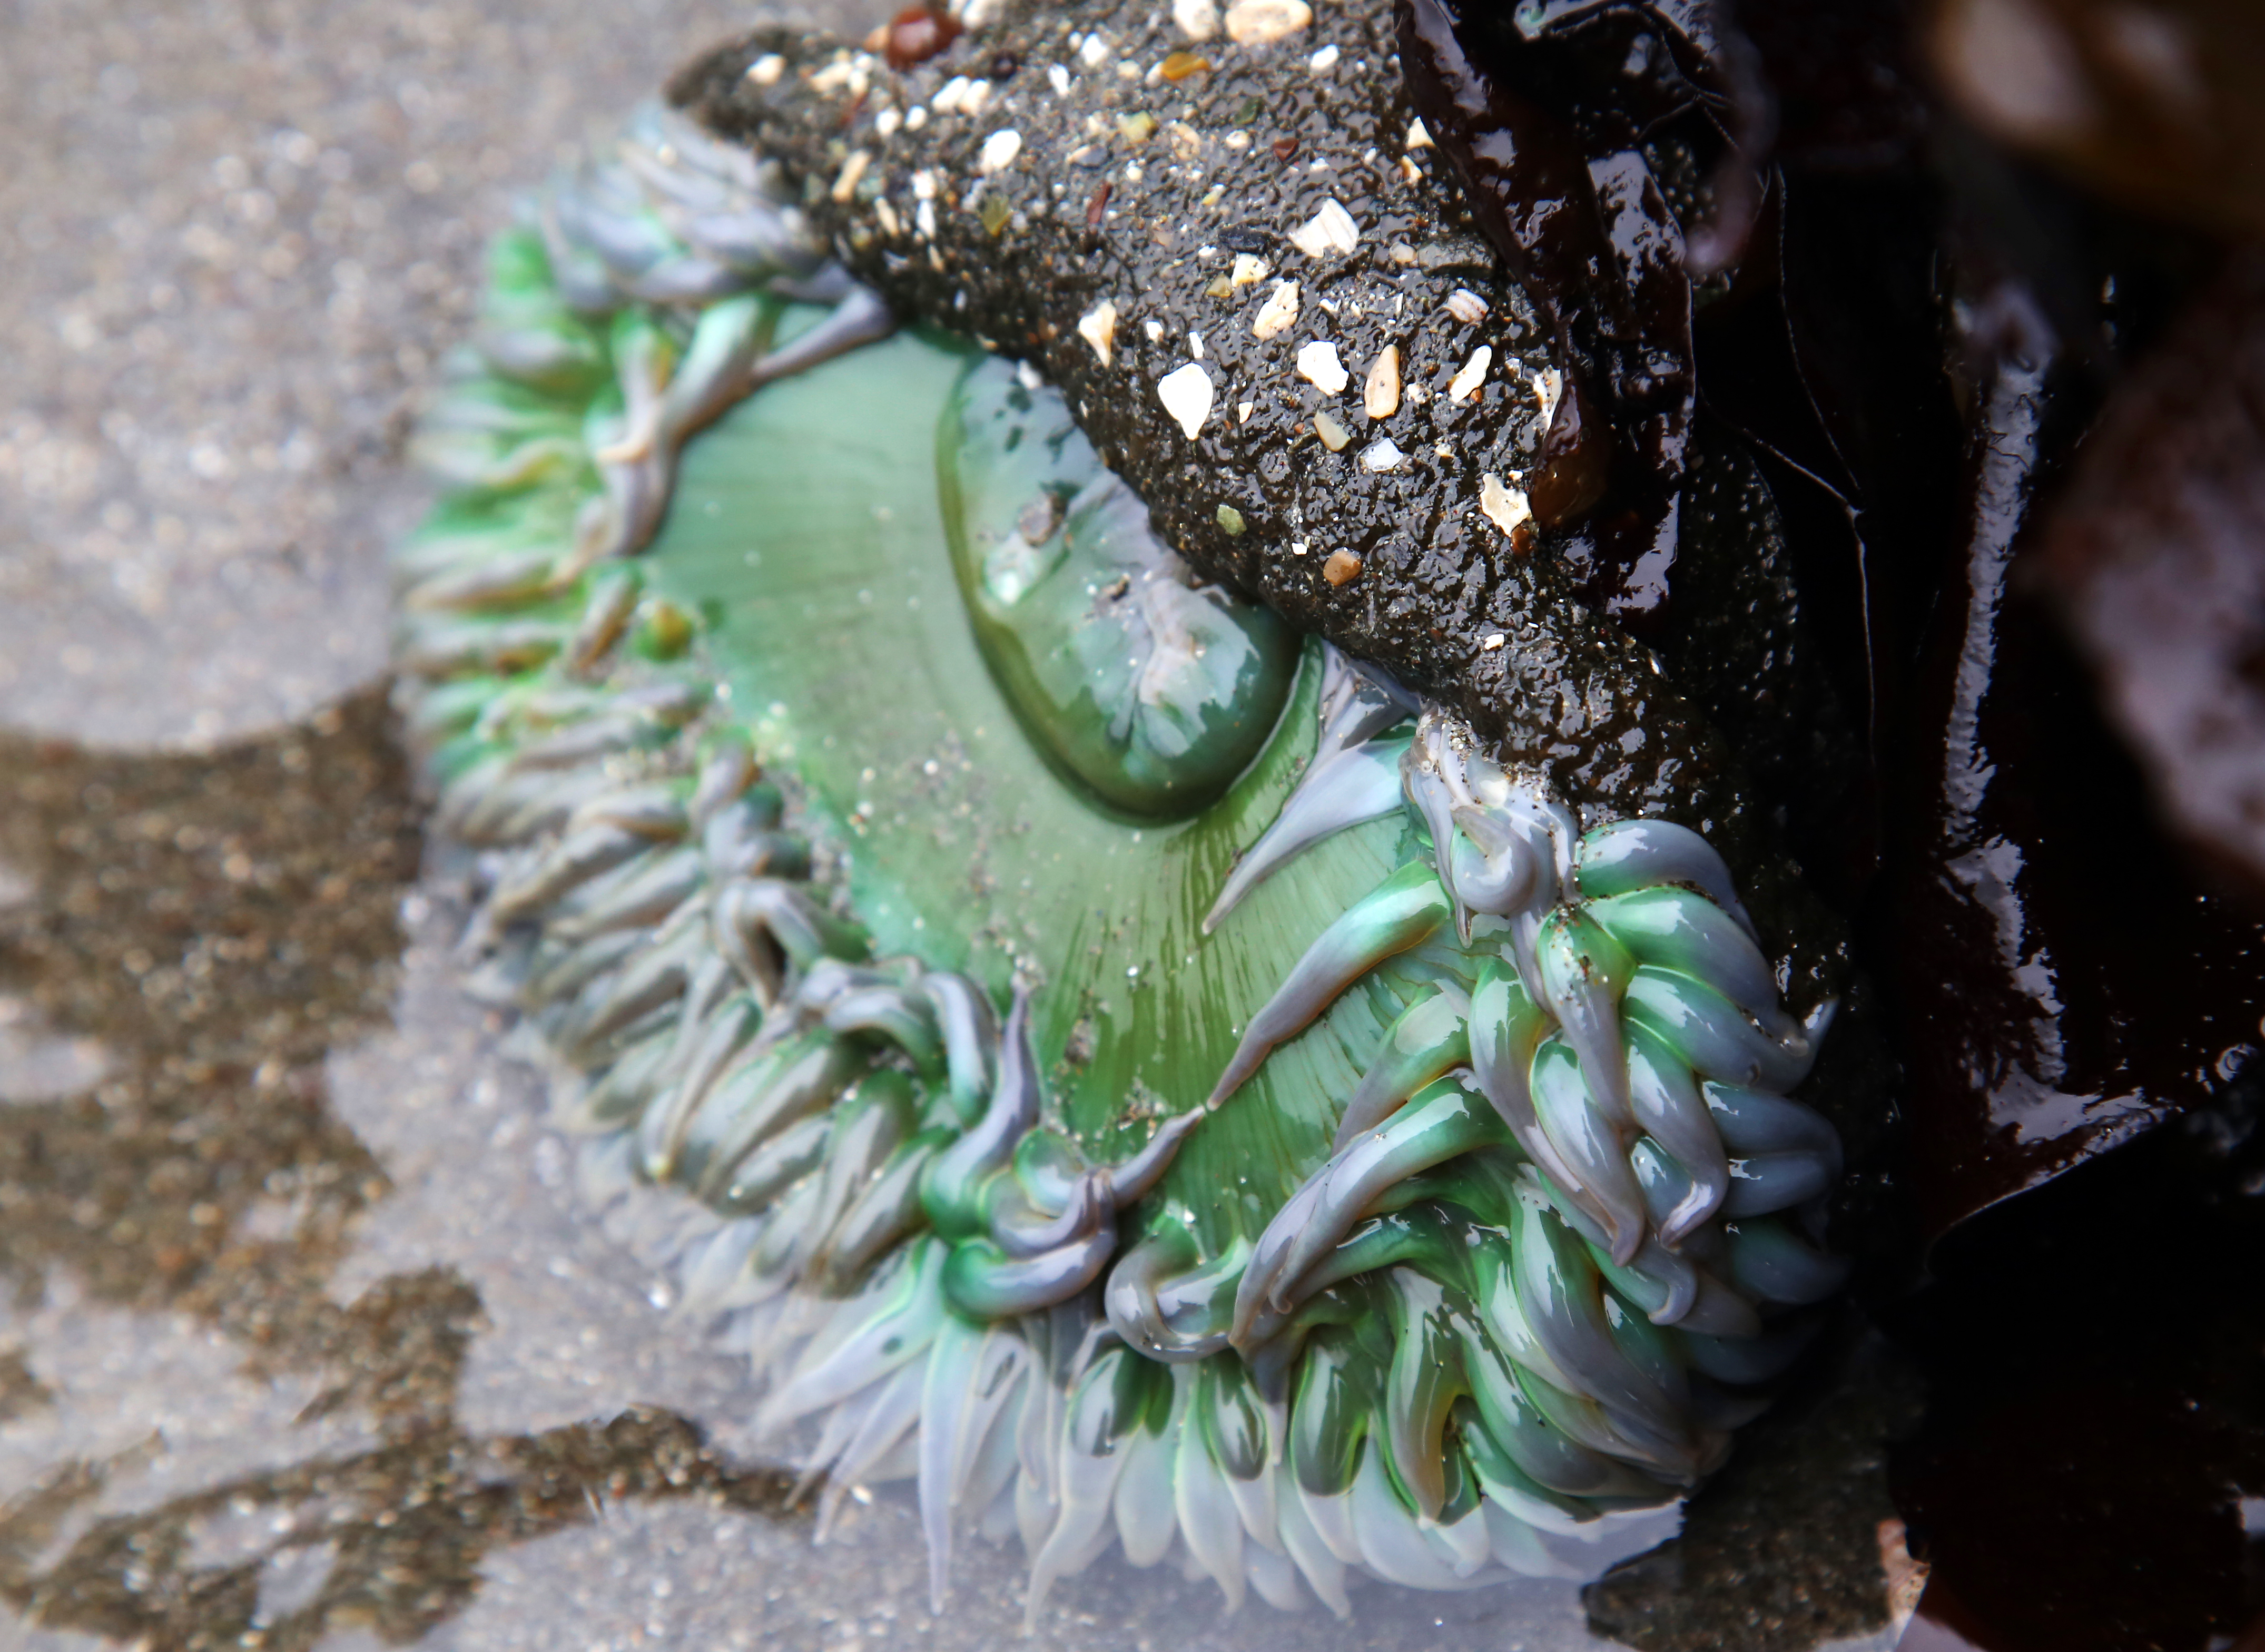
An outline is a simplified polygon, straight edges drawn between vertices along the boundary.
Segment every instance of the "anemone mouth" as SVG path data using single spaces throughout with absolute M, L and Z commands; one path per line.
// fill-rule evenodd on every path
M 1715 1468 L 1840 1275 L 1799 1220 L 1839 1174 L 1831 1126 L 1794 1099 L 1828 1015 L 1790 1016 L 1722 862 L 1696 833 L 1655 820 L 1582 821 L 1540 775 L 1497 768 L 1456 721 L 1228 593 L 1191 584 L 1045 385 L 962 339 L 899 331 L 804 237 L 784 194 L 754 159 L 648 114 L 612 165 L 571 184 L 498 250 L 488 322 L 419 443 L 448 491 L 399 558 L 401 697 L 450 833 L 484 852 L 489 891 L 465 942 L 549 1051 L 558 1122 L 584 1136 L 583 1183 L 608 1203 L 673 1188 L 683 1214 L 667 1241 L 693 1309 L 720 1320 L 771 1381 L 757 1421 L 806 1433 L 827 1513 L 860 1481 L 915 1479 L 942 1598 L 954 1530 L 1019 1531 L 1032 1557 L 1032 1599 L 1111 1546 L 1291 1605 L 1312 1594 L 1342 1612 L 1348 1570 L 1435 1589 L 1553 1567 L 1552 1542 L 1672 1497 Z

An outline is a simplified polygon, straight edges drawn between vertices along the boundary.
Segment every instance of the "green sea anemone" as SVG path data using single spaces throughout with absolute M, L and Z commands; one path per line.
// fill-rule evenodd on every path
M 907 326 L 835 264 L 780 171 L 658 110 L 496 245 L 486 316 L 417 440 L 444 495 L 398 558 L 400 699 L 449 835 L 478 851 L 485 896 L 464 942 L 468 965 L 525 1013 L 592 1196 L 670 1257 L 688 1308 L 717 1321 L 767 1381 L 758 1422 L 799 1442 L 827 1522 L 855 1484 L 915 1480 L 941 1605 L 955 1532 L 1019 1533 L 1031 1557 L 1031 1603 L 1112 1546 L 1291 1607 L 1310 1594 L 1343 1613 L 1349 1572 L 1438 1590 L 1561 1568 L 1555 1546 L 1671 1500 L 1715 1469 L 1843 1273 L 1815 1244 L 1814 1213 L 1840 1170 L 1832 1127 L 1795 1099 L 1832 1008 L 1793 1015 L 1722 857 L 1689 826 L 1577 806 L 1544 768 L 1503 762 L 1461 718 L 1189 568 L 1041 377 L 965 336 Z

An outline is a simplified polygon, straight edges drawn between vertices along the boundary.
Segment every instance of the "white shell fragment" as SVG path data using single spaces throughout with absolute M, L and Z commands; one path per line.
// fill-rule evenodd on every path
M 1467 324 L 1476 324 L 1484 321 L 1488 313 L 1488 305 L 1485 300 L 1466 287 L 1457 287 L 1446 299 L 1445 306 L 1455 319 Z
M 1388 418 L 1397 411 L 1400 402 L 1402 385 L 1399 353 L 1396 345 L 1387 345 L 1379 354 L 1371 367 L 1364 382 L 1364 410 L 1371 419 L 1379 420 Z
M 1289 233 L 1289 240 L 1308 256 L 1318 258 L 1332 253 L 1349 254 L 1357 249 L 1359 238 L 1358 226 L 1345 207 L 1333 198 L 1325 201 L 1311 220 Z
M 1218 33 L 1220 25 L 1220 16 L 1215 0 L 1173 0 L 1172 15 L 1176 25 L 1185 39 L 1198 41 L 1210 39 Z
M 1270 273 L 1269 266 L 1265 260 L 1249 253 L 1238 253 L 1234 259 L 1230 278 L 1230 287 L 1255 285 Z
M 1405 148 L 1410 151 L 1433 146 L 1434 142 L 1420 117 L 1412 120 L 1408 129 L 1405 141 Z
M 1158 398 L 1191 440 L 1198 436 L 1212 409 L 1214 391 L 1209 374 L 1200 364 L 1191 361 L 1162 378 L 1157 384 Z
M 1313 20 L 1312 8 L 1303 0 L 1233 0 L 1225 11 L 1224 23 L 1228 37 L 1240 46 L 1263 46 L 1275 43 L 1303 31 Z
M 1449 384 L 1448 392 L 1451 400 L 1460 403 L 1470 400 L 1478 393 L 1490 366 L 1493 353 L 1491 346 L 1482 345 L 1475 350 L 1466 364 Z
M 1562 373 L 1555 368 L 1546 368 L 1533 373 L 1531 383 L 1540 410 L 1541 422 L 1545 431 L 1552 425 L 1562 394 L 1563 383 Z
M 852 151 L 847 157 L 831 189 L 831 199 L 836 202 L 848 202 L 870 163 L 871 157 L 869 152 L 860 149 Z
M 1334 42 L 1315 51 L 1308 60 L 1308 71 L 1316 74 L 1325 74 L 1335 68 L 1340 57 L 1339 48 Z
M 1077 324 L 1077 331 L 1093 348 L 1103 368 L 1110 367 L 1118 317 L 1113 301 L 1104 300 L 1082 317 Z
M 768 87 L 776 84 L 783 76 L 786 66 L 784 57 L 776 54 L 768 54 L 756 58 L 749 66 L 746 73 L 746 78 L 757 87 Z
M 1023 149 L 1023 140 L 1019 131 L 1013 128 L 1003 128 L 992 133 L 985 139 L 979 154 L 979 169 L 984 174 L 995 174 L 1012 165 Z
M 929 102 L 932 112 L 938 114 L 956 113 L 971 117 L 978 113 L 988 100 L 992 88 L 988 80 L 953 76 Z
M 1350 375 L 1341 362 L 1334 342 L 1315 340 L 1307 342 L 1299 351 L 1295 364 L 1297 373 L 1327 394 L 1334 396 L 1342 392 L 1349 382 Z
M 1251 330 L 1254 336 L 1262 340 L 1272 338 L 1291 327 L 1296 321 L 1300 307 L 1300 289 L 1297 281 L 1278 282 L 1273 293 L 1260 308 L 1254 318 Z
M 1531 520 L 1532 513 L 1526 493 L 1514 486 L 1506 486 L 1497 475 L 1489 472 L 1482 475 L 1480 493 L 1481 511 L 1505 535 L 1510 535 L 1520 523 Z
M 1379 439 L 1363 450 L 1359 459 L 1363 467 L 1371 472 L 1382 473 L 1397 468 L 1402 462 L 1403 454 L 1388 437 Z

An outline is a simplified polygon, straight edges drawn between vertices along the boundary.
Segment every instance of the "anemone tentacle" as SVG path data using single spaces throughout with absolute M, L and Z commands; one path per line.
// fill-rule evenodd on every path
M 1193 899 L 1205 945 L 1228 945 L 1278 881 L 1357 831 L 1395 847 L 1387 876 L 1317 930 L 1256 1001 L 1208 1095 L 1125 1097 L 1104 1140 L 1070 1124 L 1036 1027 L 1047 969 L 1018 965 L 1006 1005 L 944 945 L 923 950 L 852 891 L 856 844 L 729 696 L 695 613 L 652 592 L 637 560 L 670 506 L 678 447 L 765 385 L 885 331 L 889 318 L 834 269 L 761 161 L 648 112 L 609 164 L 568 179 L 499 247 L 487 318 L 418 448 L 448 491 L 433 526 L 398 557 L 400 698 L 449 833 L 477 850 L 485 892 L 462 941 L 467 963 L 504 986 L 550 1053 L 555 1122 L 579 1138 L 576 1180 L 612 1232 L 674 1270 L 685 1313 L 714 1323 L 767 1384 L 757 1427 L 800 1440 L 824 1537 L 849 1486 L 914 1481 L 941 1607 L 958 1533 L 1020 1534 L 1031 1558 L 1030 1605 L 1105 1550 L 1213 1579 L 1227 1597 L 1346 1610 L 1350 1575 L 1445 1590 L 1565 1568 L 1558 1546 L 1676 1497 L 1721 1463 L 1729 1425 L 1800 1350 L 1808 1307 L 1840 1283 L 1811 1221 L 1841 1167 L 1832 1127 L 1795 1098 L 1832 1012 L 1789 1013 L 1726 867 L 1699 834 L 1656 820 L 1582 822 L 1540 771 L 1504 769 L 1458 720 L 1325 644 L 1308 649 L 1319 690 L 1232 738 L 1308 753 L 1239 861 Z M 1155 590 L 1114 621 L 1158 651 L 1128 691 L 1147 722 L 1116 746 L 1059 741 L 1077 773 L 1143 739 L 1141 798 L 1183 783 L 1166 674 L 1220 701 L 1220 661 L 1172 628 L 1264 663 L 1264 628 L 1139 549 L 1142 514 L 1103 472 L 1025 507 L 1012 535 L 951 550 L 999 614 L 1080 553 L 1119 583 L 1070 593 L 1076 624 L 1147 579 Z M 1296 1050 L 1329 1039 L 1329 1113 L 1271 1201 L 1218 1189 L 1219 1216 L 1190 1199 L 1190 1150 L 1256 1139 L 1266 1073 Z M 968 499 L 1008 469 L 987 432 L 1044 398 L 1032 381 L 972 372 L 938 428 Z M 782 346 L 790 301 L 836 306 Z

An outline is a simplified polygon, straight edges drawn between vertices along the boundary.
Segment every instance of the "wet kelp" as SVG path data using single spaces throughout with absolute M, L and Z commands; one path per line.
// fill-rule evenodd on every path
M 2061 433 L 2050 422 L 2070 397 L 2059 346 L 2039 312 L 2017 289 L 1975 307 L 1978 440 L 1972 455 L 1964 565 L 1948 589 L 1929 656 L 1919 714 L 1945 729 L 1940 753 L 1922 766 L 1916 793 L 1925 802 L 1898 935 L 1910 1019 L 1911 1156 L 1920 1219 L 1931 1234 L 2203 1103 L 2242 1068 L 2253 1046 L 2261 942 L 2256 922 L 2199 880 L 2149 818 L 2141 774 L 2108 730 L 2083 669 L 2045 602 L 2016 588 L 2016 551 Z M 2087 895 L 2096 866 L 2128 865 L 2130 901 L 2115 924 L 2104 924 Z M 2182 960 L 2175 976 L 2132 965 L 2132 949 Z M 2061 507 L 2093 515 L 2079 492 Z
M 1949 1643 L 1995 1648 L 2203 1647 L 2250 1635 L 2265 1605 L 2252 1509 L 2265 1463 L 2253 1282 L 2260 1259 L 2256 1083 L 2237 1079 L 2209 1103 L 2013 1201 L 1986 1210 L 1942 1243 L 1936 1284 L 1886 1314 L 1895 1335 L 1920 1359 L 1931 1391 L 1926 1425 L 1894 1454 L 1893 1483 L 1916 1550 L 1933 1562 L 1922 1612 Z M 2194 1264 L 2167 1277 L 2123 1236 L 2140 1229 L 2175 1245 Z M 2098 1302 L 2118 1304 L 2118 1335 L 2099 1336 L 2088 1319 Z
M 2265 381 L 2265 282 L 2254 251 L 2233 261 L 2124 385 L 2103 416 L 2054 524 L 2049 574 L 2072 630 L 2104 682 L 2108 710 L 2145 764 L 2171 826 L 2220 873 L 2255 891 L 2265 861 L 2257 829 L 2265 804 L 2258 791 L 2259 730 L 2256 545 L 2265 535 L 2258 491 L 2265 486 L 2265 439 L 2257 411 Z
M 1901 1002 L 1915 1117 L 1910 1167 L 1920 1218 L 1931 1232 L 2203 1100 L 2241 1060 L 2257 933 L 2159 842 L 2050 617 L 2023 593 L 2013 564 L 2029 512 L 2117 375 L 2210 264 L 2192 240 L 2149 235 L 1992 150 L 1939 107 L 1926 69 L 1971 22 L 1955 8 L 1935 36 L 1900 8 L 1780 7 L 1757 2 L 1730 12 L 1627 4 L 1469 13 L 1430 4 L 1404 9 L 1412 54 L 1444 141 L 1482 197 L 1558 204 L 1519 221 L 1549 251 L 1504 250 L 1528 289 L 1547 293 L 1587 268 L 1614 209 L 1606 180 L 1630 169 L 1690 180 L 1690 194 L 1650 239 L 1688 220 L 1697 236 L 1686 369 L 1694 371 L 1705 418 L 1729 426 L 1766 491 L 1817 673 L 1802 687 L 1827 707 L 1799 780 L 1777 773 L 1788 838 L 1809 876 L 1846 911 L 1880 913 L 1873 957 Z M 2116 940 L 2097 921 L 2079 867 L 2112 861 L 2144 869 Z M 1589 376 L 1610 383 L 1629 322 L 1587 319 Z M 2171 991 L 2122 943 L 2134 928 L 2196 967 Z M 1628 314 L 1642 283 L 1610 266 L 1584 281 Z M 2164 515 L 2135 499 L 2121 519 L 2127 539 L 2145 540 Z M 2221 412 L 2206 467 L 2239 473 Z M 1736 728 L 1735 695 L 1701 691 L 1721 724 Z M 1701 681 L 1671 634 L 1662 646 L 1687 685 Z M 2192 448 L 2174 424 L 2155 438 L 2159 455 Z M 2097 486 L 2068 520 L 2098 520 Z

